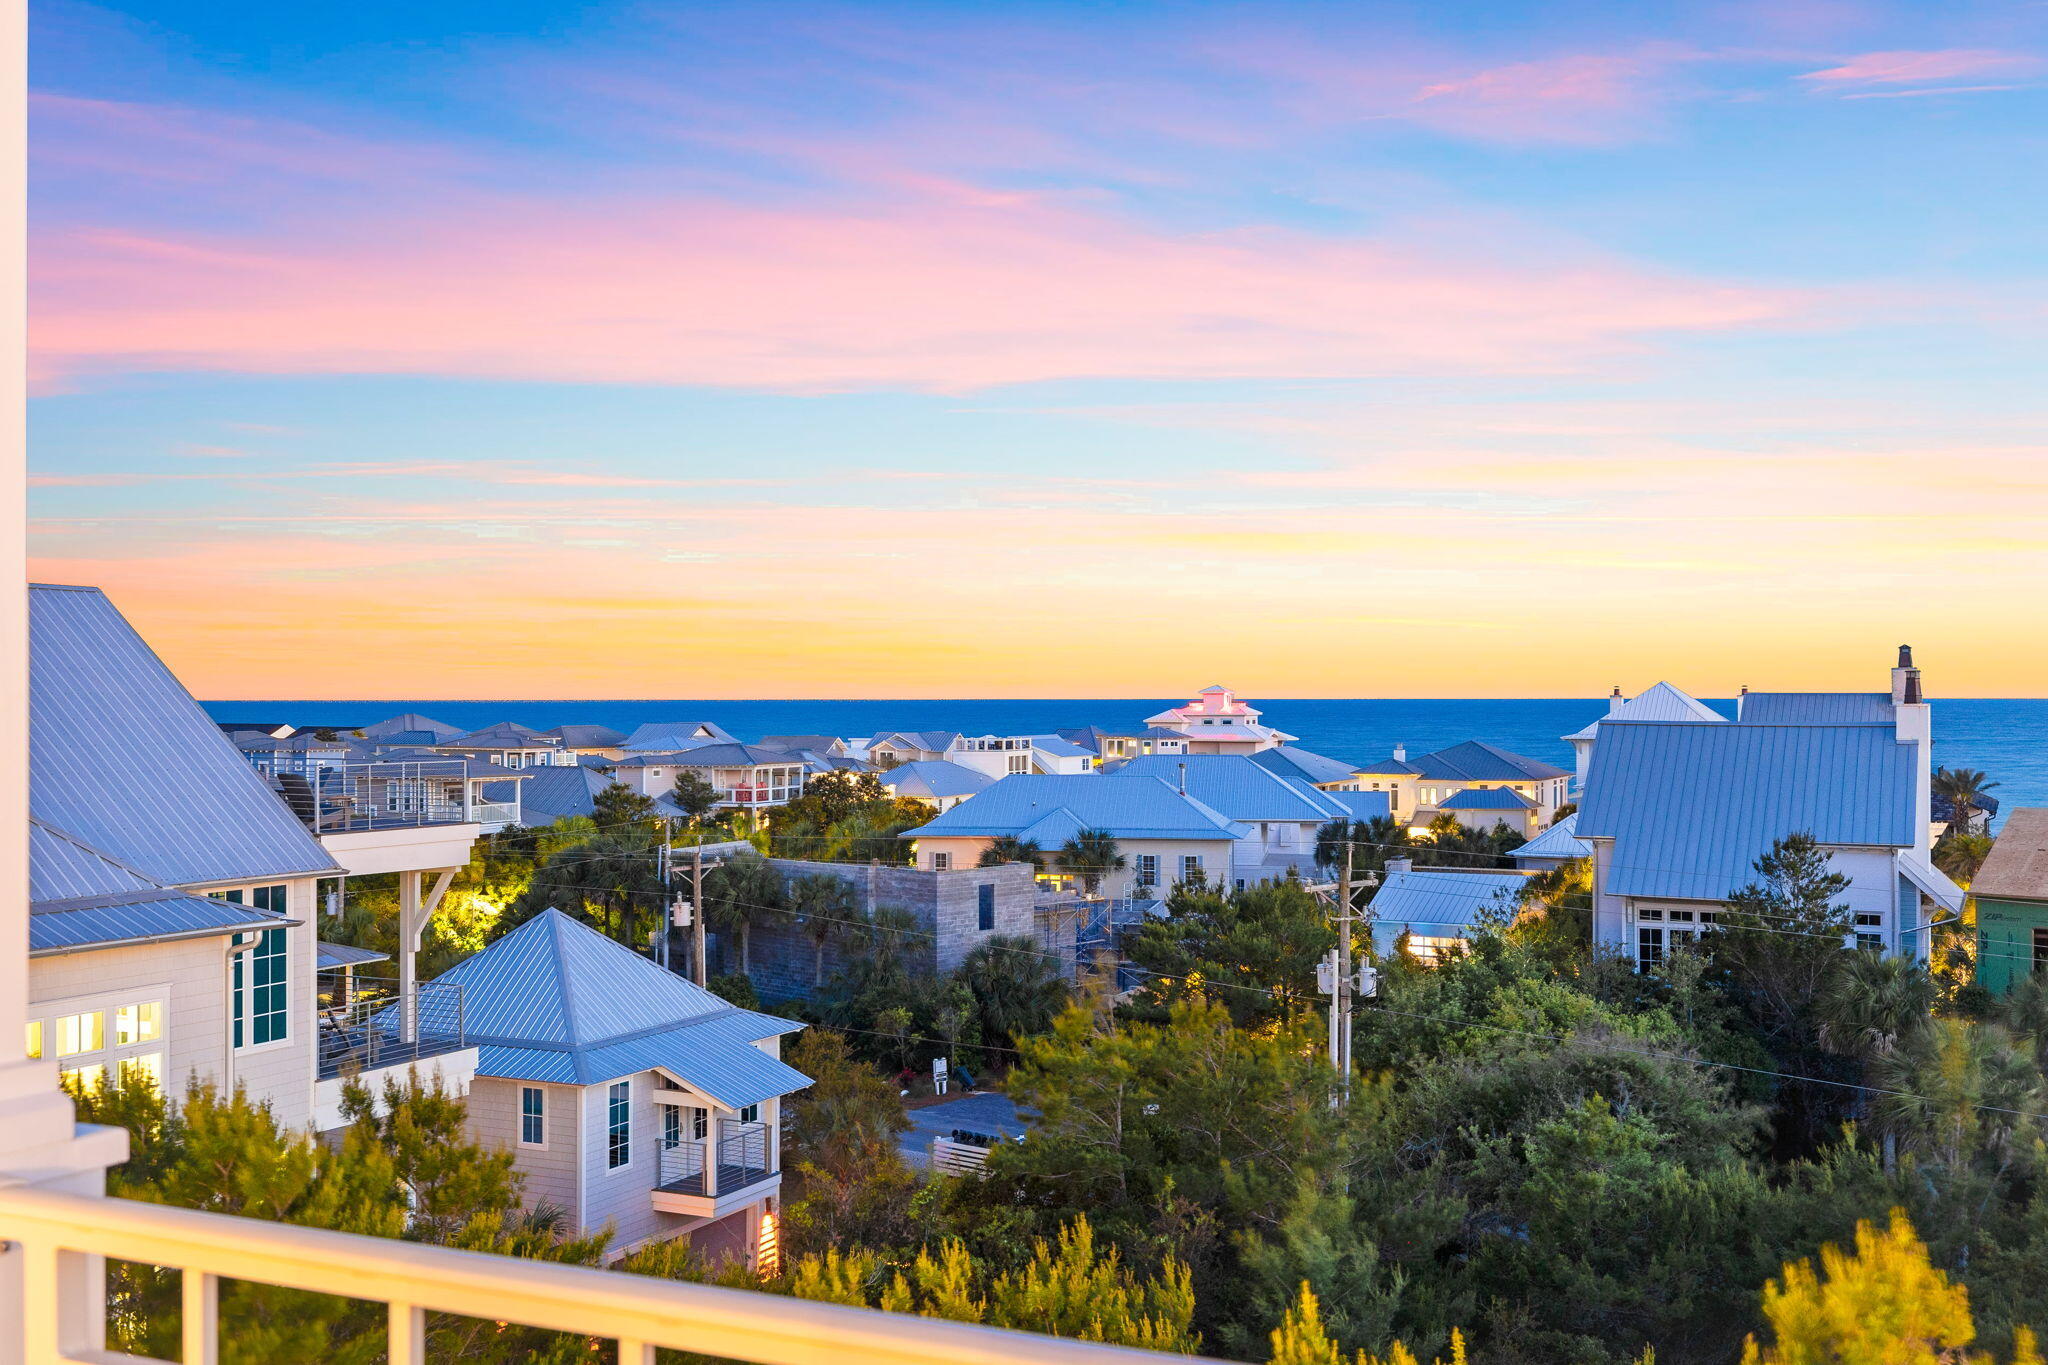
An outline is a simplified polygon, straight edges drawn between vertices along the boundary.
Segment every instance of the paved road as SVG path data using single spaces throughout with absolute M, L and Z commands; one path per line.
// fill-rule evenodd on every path
M 983 1093 L 965 1096 L 909 1111 L 912 1126 L 899 1140 L 906 1162 L 921 1170 L 928 1165 L 930 1141 L 935 1137 L 949 1136 L 956 1129 L 1013 1137 L 1020 1136 L 1031 1126 L 1030 1120 L 1020 1114 L 1014 1102 L 1001 1094 Z

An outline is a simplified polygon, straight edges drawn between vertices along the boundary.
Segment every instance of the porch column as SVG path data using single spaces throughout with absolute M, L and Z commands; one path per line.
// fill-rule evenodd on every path
M 20 762 L 0 773 L 0 1183 L 34 1183 L 76 1194 L 103 1195 L 105 1170 L 128 1156 L 125 1130 L 76 1124 L 72 1102 L 58 1087 L 53 1061 L 27 1058 L 25 1040 L 29 980 L 28 765 Z M 16 285 L 17 300 L 0 316 L 0 491 L 0 730 L 20 737 L 29 734 L 26 533 L 25 401 L 26 319 L 18 294 L 26 268 L 20 239 L 5 250 L 3 271 Z M 92 1349 L 104 1345 L 103 1262 L 94 1256 L 45 1257 L 33 1264 L 18 1242 L 0 1253 L 0 1365 L 44 1359 L 60 1334 L 71 1337 L 61 1345 Z M 11 99 L 0 119 L 1 213 L 16 223 L 25 215 L 25 104 Z M 0 87 L 26 89 L 26 7 L 11 7 L 0 31 Z
M 399 873 L 400 908 L 399 915 L 400 1041 L 411 1043 L 417 1040 L 418 1011 L 416 961 L 425 925 L 432 918 L 459 868 L 437 869 L 436 881 L 430 894 L 422 896 L 423 870 L 410 870 Z

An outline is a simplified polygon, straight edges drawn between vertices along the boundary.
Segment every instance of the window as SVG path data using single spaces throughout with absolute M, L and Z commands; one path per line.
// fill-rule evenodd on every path
M 937 871 L 951 870 L 951 852 L 934 852 L 932 856 L 932 870 Z
M 162 1091 L 163 1052 L 151 1052 L 123 1058 L 117 1065 L 121 1082 L 124 1087 L 136 1087 L 145 1082 L 150 1089 Z
M 56 1054 L 59 1058 L 100 1050 L 104 1045 L 104 1014 L 100 1010 L 57 1018 L 56 1024 L 57 1045 Z
M 526 1146 L 544 1146 L 546 1141 L 545 1114 L 545 1090 L 540 1086 L 523 1086 L 521 1090 L 521 1112 L 520 1143 Z
M 980 932 L 989 932 L 995 928 L 995 887 L 991 884 L 982 884 L 977 889 L 977 927 Z
M 1660 962 L 1664 954 L 1664 931 L 1660 928 L 1638 926 L 1638 968 L 1645 968 Z
M 1860 949 L 1871 949 L 1882 951 L 1884 947 L 1884 937 L 1882 931 L 1882 917 L 1874 913 L 1863 912 L 1855 914 L 1854 918 L 1856 946 Z
M 693 1140 L 702 1141 L 708 1136 L 709 1126 L 709 1120 L 708 1111 L 701 1107 L 694 1107 L 690 1109 L 691 1121 L 691 1133 Z
M 152 1001 L 125 1005 L 118 1008 L 115 1015 L 114 1042 L 118 1047 L 156 1041 L 162 1034 L 162 1002 Z
M 1184 855 L 1181 860 L 1181 881 L 1192 884 L 1201 882 L 1205 877 L 1202 862 L 1198 855 Z
M 1138 859 L 1138 883 L 1148 886 L 1156 885 L 1158 881 L 1158 854 L 1139 854 Z
M 1420 962 L 1429 963 L 1436 961 L 1443 953 L 1463 945 L 1464 939 L 1452 936 L 1427 936 L 1410 933 L 1408 941 L 1410 950 Z
M 629 1165 L 631 1157 L 630 1130 L 631 1098 L 631 1081 L 620 1081 L 610 1085 L 608 1093 L 608 1134 L 607 1157 L 608 1169 L 618 1169 Z
M 2033 947 L 2032 968 L 2034 973 L 2048 972 L 2048 929 L 2036 928 L 2032 932 L 2032 943 Z M 37 1027 L 31 1024 L 32 1029 Z
M 759 1104 L 750 1104 L 740 1109 L 739 1114 L 740 1123 L 751 1124 L 759 1121 Z
M 97 1094 L 103 1086 L 105 1077 L 105 1068 L 103 1064 L 96 1063 L 59 1072 L 59 1078 L 62 1085 L 81 1094 Z
M 288 943 L 285 929 L 265 929 L 256 934 L 255 947 L 235 956 L 233 975 L 234 1018 L 234 1046 L 259 1045 L 280 1041 L 287 1036 L 288 1010 Z
M 39 1059 L 43 1056 L 44 1044 L 44 1030 L 42 1020 L 27 1022 L 25 1051 L 28 1059 Z
M 673 1105 L 666 1105 L 662 1107 L 663 1117 L 663 1135 L 662 1142 L 664 1149 L 673 1149 L 681 1145 L 682 1119 L 681 1107 Z
M 1008 756 L 1007 763 L 1007 769 L 1010 774 L 1025 774 L 1030 772 L 1030 759 L 1028 753 L 1013 753 Z

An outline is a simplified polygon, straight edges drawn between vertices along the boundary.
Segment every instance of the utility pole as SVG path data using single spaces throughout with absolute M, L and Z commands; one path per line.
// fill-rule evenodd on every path
M 699 987 L 707 985 L 705 914 L 703 892 L 703 854 L 701 841 L 693 849 L 691 922 L 692 930 L 692 979 Z
M 663 815 L 660 819 L 661 831 L 659 862 L 660 876 L 663 889 L 659 917 L 660 927 L 657 940 L 659 948 L 658 959 L 664 968 L 670 968 L 671 946 L 670 942 L 674 925 L 674 898 L 671 891 L 673 858 L 669 817 Z
M 1351 926 L 1353 906 L 1352 872 L 1354 849 L 1347 821 L 1344 859 L 1339 886 L 1336 963 L 1332 1011 L 1332 1064 L 1338 1070 L 1341 1096 L 1348 1101 L 1351 1082 L 1352 1023 L 1352 987 Z

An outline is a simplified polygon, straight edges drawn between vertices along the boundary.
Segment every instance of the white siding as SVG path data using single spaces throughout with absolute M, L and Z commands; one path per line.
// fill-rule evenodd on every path
M 164 1085 L 171 1096 L 182 1095 L 189 1075 L 219 1083 L 224 1051 L 226 1010 L 225 938 L 208 938 L 144 946 L 118 947 L 30 960 L 28 1019 L 44 1021 L 45 1057 L 54 1057 L 54 1017 L 98 1009 L 106 1010 L 107 1041 L 112 1044 L 113 1009 L 147 999 L 161 999 L 164 1007 Z M 106 1055 L 147 1052 L 150 1047 L 110 1048 Z M 62 1068 L 100 1058 L 60 1060 Z
M 546 1145 L 538 1148 L 520 1145 L 521 1094 L 526 1082 L 479 1076 L 472 1083 L 469 1096 L 469 1130 L 478 1141 L 511 1152 L 524 1179 L 524 1203 L 529 1209 L 544 1202 L 562 1208 L 572 1222 L 579 1222 L 577 1164 L 580 1147 L 580 1114 L 582 1087 L 545 1084 Z

